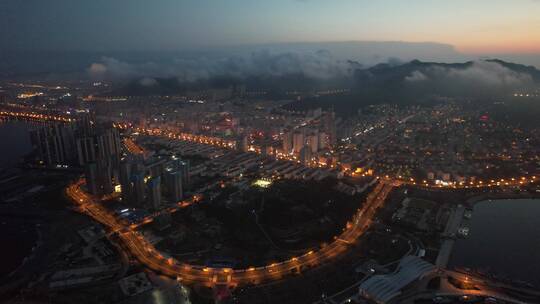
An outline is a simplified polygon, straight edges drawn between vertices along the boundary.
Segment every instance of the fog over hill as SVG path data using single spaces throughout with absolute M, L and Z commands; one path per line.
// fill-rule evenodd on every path
M 406 63 L 392 62 L 380 64 L 366 68 L 355 62 L 349 61 L 336 66 L 315 56 L 308 59 L 290 55 L 271 56 L 266 53 L 253 59 L 252 63 L 240 62 L 232 63 L 228 74 L 224 71 L 211 77 L 209 73 L 204 77 L 189 79 L 174 77 L 136 77 L 111 93 L 117 95 L 152 95 L 185 93 L 185 91 L 212 88 L 224 88 L 236 85 L 244 85 L 249 90 L 256 91 L 263 90 L 269 92 L 269 96 L 280 97 L 287 91 L 300 91 L 307 92 L 332 88 L 345 88 L 351 90 L 349 95 L 358 100 L 367 100 L 373 103 L 400 103 L 423 102 L 427 99 L 438 97 L 467 98 L 494 98 L 507 96 L 518 90 L 531 90 L 537 88 L 540 81 L 540 71 L 534 67 L 511 63 L 499 60 L 481 60 L 462 63 L 447 63 L 425 62 L 414 60 Z M 92 66 L 92 73 L 110 73 L 119 63 L 106 66 Z
M 298 73 L 319 78 L 325 78 L 346 75 L 359 66 L 370 67 L 380 63 L 404 63 L 415 59 L 437 62 L 460 62 L 479 59 L 480 56 L 469 56 L 456 51 L 451 45 L 435 43 L 389 42 L 353 41 L 349 42 L 291 43 L 237 46 L 180 50 L 176 51 L 91 52 L 77 51 L 14 51 L 0 50 L 0 77 L 28 77 L 56 79 L 77 78 L 107 79 L 117 81 L 129 81 L 135 78 L 149 77 L 168 78 L 174 77 L 184 81 L 191 81 L 220 76 L 272 76 Z M 491 57 L 524 64 L 540 66 L 540 55 L 499 55 Z
M 326 96 L 309 98 L 290 104 L 288 109 L 301 110 L 317 107 L 334 107 L 339 114 L 343 116 L 354 114 L 360 108 L 366 105 L 380 103 L 403 104 L 424 104 L 443 100 L 452 99 L 458 102 L 466 102 L 473 101 L 477 102 L 509 99 L 516 91 L 537 91 L 540 86 L 540 71 L 534 67 L 511 63 L 499 60 L 487 60 L 471 61 L 463 63 L 443 63 L 423 62 L 415 60 L 402 64 L 381 64 L 368 68 L 355 70 L 351 93 L 343 96 Z
M 506 96 L 516 90 L 535 88 L 540 81 L 540 73 L 535 67 L 496 59 L 471 58 L 458 52 L 450 45 L 430 43 L 386 42 L 327 42 L 323 43 L 298 43 L 254 45 L 178 51 L 174 52 L 109 52 L 105 53 L 89 52 L 43 52 L 38 55 L 32 52 L 10 52 L 0 55 L 0 70 L 3 76 L 28 78 L 32 74 L 37 79 L 79 79 L 112 81 L 115 85 L 110 94 L 129 95 L 160 95 L 181 94 L 189 90 L 213 88 L 223 88 L 235 85 L 245 85 L 248 90 L 263 90 L 269 92 L 268 97 L 284 98 L 285 91 L 312 91 L 338 88 L 345 88 L 351 91 L 347 96 L 323 98 L 309 101 L 311 106 L 318 104 L 324 106 L 333 105 L 347 108 L 344 112 L 355 111 L 361 103 L 406 103 L 425 102 L 437 97 L 486 98 Z
M 472 61 L 464 63 L 432 63 L 415 60 L 405 64 L 399 65 L 380 64 L 370 68 L 356 70 L 355 77 L 358 94 L 373 96 L 377 98 L 398 98 L 402 100 L 418 99 L 431 95 L 451 97 L 492 97 L 503 96 L 519 89 L 532 89 L 540 80 L 540 71 L 533 67 L 510 63 L 499 60 L 488 60 Z

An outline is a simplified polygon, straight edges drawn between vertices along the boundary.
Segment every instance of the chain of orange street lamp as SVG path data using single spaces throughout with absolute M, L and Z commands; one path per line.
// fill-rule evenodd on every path
M 536 175 L 517 177 L 505 178 L 494 180 L 496 179 L 491 179 L 487 181 L 466 182 L 462 182 L 456 183 L 456 182 L 444 184 L 431 183 L 426 180 L 418 181 L 412 178 L 408 179 L 405 179 L 401 176 L 393 178 L 388 175 L 384 176 L 377 176 L 377 179 L 386 180 L 395 180 L 400 182 L 403 184 L 415 186 L 423 188 L 444 189 L 473 189 L 484 188 L 507 187 L 513 187 L 522 186 L 538 182 L 539 180 Z
M 68 122 L 73 122 L 76 120 L 73 118 L 67 117 L 65 116 L 36 113 L 21 112 L 5 111 L 0 111 L 0 116 L 15 118 L 19 118 L 35 120 L 50 121 L 56 121 L 70 123 Z
M 160 253 L 143 237 L 134 230 L 138 227 L 126 227 L 111 214 L 99 207 L 89 195 L 82 191 L 80 187 L 84 184 L 85 180 L 81 179 L 68 187 L 66 192 L 81 208 L 86 213 L 119 234 L 133 254 L 152 268 L 170 275 L 185 276 L 188 281 L 190 276 L 206 281 L 210 275 L 219 273 L 235 275 L 236 279 L 241 280 L 245 283 L 252 282 L 254 277 L 270 280 L 279 278 L 279 267 L 283 267 L 286 271 L 304 265 L 310 266 L 319 264 L 323 261 L 334 257 L 345 250 L 343 242 L 347 244 L 354 242 L 357 238 L 365 232 L 365 226 L 359 227 L 360 218 L 367 212 L 375 213 L 376 208 L 372 204 L 381 205 L 394 186 L 386 183 L 379 183 L 373 192 L 368 195 L 367 203 L 364 208 L 358 210 L 352 220 L 355 224 L 349 221 L 339 237 L 334 237 L 335 241 L 325 246 L 318 251 L 309 251 L 303 255 L 280 262 L 260 267 L 250 267 L 245 269 L 213 268 L 183 263 L 179 263 L 172 258 L 166 258 Z M 183 207 L 197 201 L 195 197 L 190 203 L 181 202 L 177 205 Z M 371 222 L 368 217 L 366 227 Z
M 388 174 L 385 176 L 377 176 L 378 179 L 384 179 L 388 180 L 393 179 L 405 184 L 427 188 L 432 188 L 463 189 L 486 188 L 504 186 L 519 186 L 537 182 L 538 180 L 536 176 L 530 176 L 512 177 L 504 179 L 489 179 L 485 181 L 467 182 L 456 182 L 444 184 L 431 183 L 426 180 L 418 181 L 412 178 L 406 179 L 400 176 L 391 178 Z M 235 148 L 236 143 L 215 137 L 211 137 L 186 133 L 175 133 L 162 130 L 158 128 L 134 128 L 135 131 L 149 135 L 156 136 L 164 136 L 172 139 L 176 139 L 231 149 Z M 30 112 L 0 111 L 0 116 L 48 121 L 58 121 L 67 123 L 77 121 L 73 118 L 64 116 L 43 114 Z M 297 158 L 284 155 L 276 154 L 275 157 L 279 159 L 298 162 Z M 113 126 L 120 129 L 127 129 L 132 127 L 131 124 L 121 123 L 114 123 Z M 347 169 L 342 172 L 354 176 L 354 173 L 349 173 Z M 253 152 L 261 154 L 261 151 L 254 151 Z M 361 176 L 368 176 L 365 173 Z M 319 164 L 318 167 L 324 167 Z

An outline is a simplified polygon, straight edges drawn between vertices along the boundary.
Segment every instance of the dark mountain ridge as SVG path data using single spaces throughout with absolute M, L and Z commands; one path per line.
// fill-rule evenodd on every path
M 411 104 L 427 104 L 444 100 L 490 102 L 511 97 L 515 92 L 532 91 L 538 91 L 540 86 L 540 71 L 534 67 L 502 61 L 497 59 L 477 61 L 470 61 L 462 63 L 448 63 L 424 62 L 417 60 L 401 64 L 382 63 L 366 69 L 356 69 L 353 75 L 354 80 L 351 89 L 351 93 L 345 96 L 325 96 L 309 98 L 291 104 L 286 107 L 292 110 L 304 110 L 317 107 L 327 108 L 332 107 L 342 116 L 354 114 L 360 108 L 367 105 L 386 103 L 406 105 Z
M 328 107 L 332 105 L 338 108 L 345 107 L 347 112 L 351 112 L 365 104 L 390 103 L 403 104 L 424 103 L 443 98 L 466 99 L 489 99 L 509 96 L 516 91 L 536 89 L 540 83 L 540 71 L 534 67 L 493 59 L 458 63 L 423 62 L 416 60 L 405 63 L 382 63 L 369 68 L 359 68 L 357 64 L 350 72 L 349 76 L 319 79 L 300 73 L 293 73 L 281 75 L 267 75 L 261 74 L 242 76 L 216 76 L 189 82 L 183 82 L 177 78 L 137 78 L 110 93 L 116 95 L 135 95 L 142 96 L 183 94 L 188 91 L 226 88 L 243 85 L 248 91 L 266 91 L 269 98 L 286 98 L 285 92 L 292 91 L 308 92 L 329 88 L 350 88 L 350 94 L 343 96 L 332 96 L 308 98 L 304 101 L 294 103 L 293 108 L 302 108 L 317 106 Z

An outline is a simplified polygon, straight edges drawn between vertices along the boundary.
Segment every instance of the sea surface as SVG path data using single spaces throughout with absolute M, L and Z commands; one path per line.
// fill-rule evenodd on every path
M 473 218 L 469 221 L 470 233 L 467 239 L 457 240 L 449 262 L 449 267 L 465 267 L 488 272 L 513 279 L 526 281 L 540 288 L 540 199 L 513 199 L 511 200 L 499 200 L 485 201 L 478 203 L 474 206 Z
M 0 242 L 2 245 L 2 259 L 0 259 L 0 278 L 4 278 L 8 274 L 19 267 L 25 258 L 30 255 L 38 237 L 37 231 L 33 223 L 29 223 L 21 218 L 16 218 L 6 215 L 0 213 Z M 21 121 L 12 121 L 0 120 L 0 140 L 1 144 L 0 153 L 0 174 L 5 172 L 6 169 L 16 166 L 22 159 L 27 154 L 31 151 L 32 147 L 28 131 L 35 124 Z
M 32 127 L 32 123 L 20 121 L 12 121 L 0 120 L 0 140 L 1 144 L 0 155 L 0 168 L 8 168 L 17 165 L 23 157 L 31 151 L 32 147 L 28 130 Z

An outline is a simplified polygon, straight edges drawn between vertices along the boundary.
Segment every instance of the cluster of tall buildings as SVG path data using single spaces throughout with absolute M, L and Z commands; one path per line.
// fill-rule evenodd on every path
M 55 123 L 53 124 L 48 124 L 39 128 L 30 131 L 30 139 L 37 157 L 41 164 L 52 166 L 59 165 L 69 165 L 74 163 L 76 155 L 75 150 L 75 129 L 72 125 L 68 125 L 60 123 Z
M 304 163 L 310 162 L 313 157 L 323 150 L 330 146 L 334 146 L 337 142 L 335 119 L 335 112 L 325 112 L 324 114 L 320 114 L 317 116 L 320 120 L 319 124 L 309 125 L 294 129 L 286 129 L 283 134 L 282 143 L 282 147 L 284 155 L 296 155 Z
M 103 130 L 82 138 L 77 141 L 79 160 L 85 167 L 87 186 L 88 191 L 95 195 L 104 195 L 114 192 L 121 192 L 122 201 L 130 206 L 152 210 L 159 210 L 167 203 L 177 203 L 183 199 L 185 190 L 190 186 L 190 162 L 176 158 L 160 157 L 145 159 L 143 155 L 136 155 L 128 153 L 123 153 L 120 139 L 117 129 Z
M 118 175 L 119 162 L 122 155 L 122 149 L 120 135 L 117 129 L 113 128 L 96 128 L 90 133 L 85 134 L 76 139 L 78 164 L 86 169 L 87 185 L 89 192 L 95 195 L 99 195 L 111 193 L 114 189 L 114 185 L 113 181 Z
M 127 203 L 134 206 L 149 209 L 158 210 L 163 206 L 165 201 L 172 203 L 177 203 L 183 199 L 185 190 L 188 189 L 190 182 L 190 162 L 173 157 L 172 159 L 152 159 L 146 162 L 139 159 L 136 160 L 128 158 L 124 159 L 120 162 L 119 177 L 119 183 L 122 195 L 122 200 Z
M 328 146 L 328 135 L 323 131 L 319 131 L 318 129 L 303 128 L 295 130 L 285 130 L 283 137 L 283 145 L 282 147 L 285 154 L 291 154 L 298 155 L 302 153 L 302 151 L 306 152 L 309 151 L 309 153 L 315 154 L 324 149 Z
M 30 138 L 38 161 L 43 165 L 51 167 L 61 165 L 78 166 L 83 167 L 90 163 L 94 163 L 102 161 L 118 161 L 121 151 L 121 145 L 119 131 L 111 126 L 104 125 L 96 126 L 88 115 L 82 115 L 78 118 L 76 123 L 66 123 L 60 122 L 48 123 L 41 126 L 30 131 Z
M 125 149 L 118 129 L 108 125 L 97 125 L 88 116 L 83 116 L 74 124 L 58 124 L 48 125 L 32 131 L 32 141 L 40 158 L 45 165 L 69 164 L 84 169 L 86 180 L 86 187 L 89 193 L 100 196 L 110 194 L 114 192 L 121 192 L 122 200 L 128 204 L 142 208 L 155 210 L 160 209 L 164 202 L 177 202 L 183 199 L 185 191 L 190 183 L 190 163 L 177 158 L 160 157 L 148 159 L 144 159 L 144 155 L 134 154 Z

